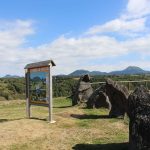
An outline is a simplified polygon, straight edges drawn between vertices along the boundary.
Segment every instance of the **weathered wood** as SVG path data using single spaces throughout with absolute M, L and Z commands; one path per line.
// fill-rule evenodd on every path
M 117 82 L 126 83 L 130 82 L 130 83 L 143 82 L 150 82 L 150 80 L 140 80 L 138 81 L 114 81 Z M 89 84 L 93 85 L 92 84 L 94 85 L 95 84 L 104 84 L 106 82 L 94 82 Z
M 50 65 L 49 72 L 49 121 L 50 123 L 54 123 L 56 121 L 53 121 L 52 115 L 53 109 L 52 111 L 53 107 L 53 100 L 52 93 L 53 95 L 52 90 L 52 74 L 51 69 L 52 65 Z
M 130 92 L 130 82 L 128 82 L 128 89 Z
M 27 64 L 25 67 L 26 84 L 26 99 L 27 97 L 26 104 L 26 108 L 27 118 L 30 118 L 30 107 L 31 105 L 42 106 L 47 106 L 49 110 L 49 115 L 48 120 L 50 123 L 54 123 L 56 121 L 53 121 L 52 114 L 52 106 L 53 108 L 52 99 L 52 75 L 51 68 L 56 65 L 55 64 L 52 60 L 46 60 L 48 61 L 44 61 L 35 63 Z M 46 94 L 47 92 L 46 96 L 47 100 L 44 101 L 44 102 L 37 99 L 37 101 L 31 101 L 30 96 L 30 73 L 34 73 L 35 72 L 47 72 L 48 74 L 48 76 L 46 76 L 48 83 L 49 84 L 44 83 L 47 85 L 46 88 Z
M 29 84 L 29 74 L 28 69 L 25 70 L 26 84 L 26 110 L 27 118 L 30 118 L 30 108 L 29 95 L 29 89 L 30 91 Z
M 43 67 L 50 66 L 52 63 L 52 66 L 56 66 L 54 62 L 52 61 L 54 60 L 45 60 L 47 61 L 43 61 L 34 63 L 27 64 L 24 69 L 35 68 Z
M 148 88 L 147 83 L 145 80 L 145 87 Z
M 132 89 L 131 88 L 131 83 L 141 83 L 145 84 L 145 87 L 148 88 L 148 82 L 150 82 L 150 80 L 140 80 L 138 81 L 114 81 L 117 83 L 127 83 L 128 90 L 131 92 L 134 90 Z M 101 85 L 106 83 L 104 82 L 94 82 L 89 84 L 93 85 L 97 84 Z M 149 90 L 150 92 L 150 89 Z

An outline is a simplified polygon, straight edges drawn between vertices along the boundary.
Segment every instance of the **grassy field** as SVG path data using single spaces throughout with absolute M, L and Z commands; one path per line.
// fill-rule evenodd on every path
M 71 103 L 69 99 L 62 98 L 54 99 L 54 120 L 57 122 L 54 124 L 50 124 L 47 122 L 48 114 L 48 108 L 36 106 L 32 107 L 32 119 L 26 119 L 25 108 L 25 101 L 0 101 L 0 150 L 61 150 L 126 150 L 128 146 L 127 144 L 128 140 L 128 121 L 117 119 L 111 119 L 107 117 L 108 110 L 104 109 L 100 109 L 90 110 L 77 107 L 71 107 Z

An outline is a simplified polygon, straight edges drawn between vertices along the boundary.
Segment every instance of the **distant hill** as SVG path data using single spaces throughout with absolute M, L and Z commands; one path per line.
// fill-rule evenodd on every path
M 89 74 L 90 72 L 87 70 L 77 70 L 69 74 L 67 75 L 69 76 L 80 76 L 85 74 Z
M 108 74 L 105 72 L 95 71 L 91 71 L 91 72 L 87 70 L 77 70 L 73 72 L 68 75 L 69 76 L 80 76 L 85 74 L 94 75 L 104 75 Z
M 20 76 L 14 75 L 10 75 L 8 74 L 3 77 L 1 78 L 20 78 Z
M 82 69 L 81 70 L 77 70 L 67 75 L 63 74 L 55 75 L 58 76 L 65 77 L 72 76 L 77 77 L 75 76 L 80 76 L 86 74 L 88 74 L 92 76 L 99 75 L 129 75 L 144 74 L 150 74 L 150 71 L 148 71 L 144 70 L 139 67 L 135 66 L 130 66 L 126 68 L 126 69 L 118 71 L 114 71 L 110 72 L 106 73 L 108 72 L 94 71 L 90 71 Z M 5 76 L 1 78 L 19 78 L 22 76 L 12 75 L 5 75 Z
M 137 74 L 149 74 L 150 72 L 150 71 L 146 71 L 136 66 L 130 66 L 125 69 L 120 71 L 113 71 L 108 74 L 115 75 L 124 75 L 127 74 L 125 75 L 134 74 L 132 75 Z
M 127 75 L 132 74 L 130 75 L 141 74 L 150 74 L 150 71 L 146 71 L 136 66 L 130 66 L 125 69 L 120 71 L 113 71 L 108 73 L 99 71 L 91 71 L 91 72 L 87 70 L 77 70 L 67 75 L 70 76 L 80 76 L 85 74 L 94 75 L 92 76 L 97 75 Z
M 90 75 L 107 75 L 109 73 L 97 71 L 93 71 L 88 74 Z

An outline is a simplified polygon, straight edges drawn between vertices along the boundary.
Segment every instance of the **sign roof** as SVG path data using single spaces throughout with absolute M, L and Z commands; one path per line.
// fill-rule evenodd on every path
M 43 61 L 34 63 L 27 64 L 24 69 L 27 69 L 39 67 L 44 67 L 52 65 L 52 66 L 56 66 L 54 62 L 52 61 L 54 60 L 45 60 L 47 61 Z

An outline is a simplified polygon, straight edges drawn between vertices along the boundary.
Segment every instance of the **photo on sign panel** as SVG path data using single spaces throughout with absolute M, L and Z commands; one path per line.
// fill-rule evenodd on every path
M 48 99 L 47 94 L 48 78 L 48 72 L 31 72 L 30 75 L 30 100 L 33 101 L 47 101 Z

